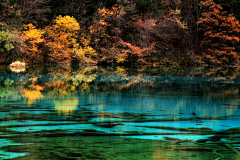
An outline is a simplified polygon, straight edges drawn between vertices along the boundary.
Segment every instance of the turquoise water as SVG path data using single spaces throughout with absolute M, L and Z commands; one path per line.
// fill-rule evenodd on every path
M 239 132 L 240 126 L 240 100 L 239 93 L 240 81 L 237 68 L 220 68 L 216 69 L 202 68 L 185 69 L 181 68 L 148 68 L 129 69 L 121 67 L 113 68 L 103 68 L 94 66 L 78 68 L 72 68 L 68 66 L 54 66 L 28 67 L 25 72 L 19 73 L 12 71 L 6 66 L 1 66 L 0 81 L 0 159 L 207 159 L 239 159 L 240 149 L 240 136 Z

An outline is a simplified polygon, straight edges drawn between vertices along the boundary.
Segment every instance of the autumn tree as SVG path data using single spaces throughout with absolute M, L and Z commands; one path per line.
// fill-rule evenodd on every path
M 155 48 L 155 53 L 159 58 L 160 56 L 162 62 L 160 63 L 165 63 L 167 64 L 175 62 L 181 63 L 189 57 L 189 53 L 190 48 L 185 48 L 186 44 L 187 44 L 185 40 L 188 35 L 189 27 L 188 29 L 188 24 L 183 18 L 181 15 L 182 14 L 182 10 L 177 8 L 177 4 L 171 4 L 175 1 L 165 1 L 165 6 L 163 14 L 163 16 L 159 16 L 155 25 L 155 30 L 152 31 L 152 35 L 153 33 L 156 40 L 154 44 Z
M 11 51 L 11 50 L 15 48 L 13 44 L 14 40 L 14 35 L 10 33 L 10 32 L 7 28 L 7 24 L 3 23 L 0 23 L 0 53 L 4 53 L 3 52 L 7 53 Z
M 235 49 L 236 44 L 239 42 L 240 25 L 238 20 L 231 14 L 227 15 L 227 12 L 222 11 L 222 7 L 214 2 L 213 0 L 206 0 L 200 2 L 200 8 L 202 11 L 201 17 L 197 23 L 200 35 L 202 35 L 201 40 L 200 47 L 201 51 L 201 55 L 204 61 L 205 62 L 211 65 L 231 65 L 237 63 L 238 58 L 237 53 Z
M 80 27 L 78 23 L 73 17 L 69 16 L 64 16 L 63 18 L 60 14 L 54 21 L 54 24 L 45 28 L 47 41 L 46 46 L 49 48 L 48 61 L 59 63 L 70 63 L 72 58 L 73 51 L 72 50 L 72 45 L 76 43 L 77 39 L 77 36 L 80 29 Z
M 44 61 L 44 57 L 42 47 L 44 46 L 40 44 L 47 42 L 43 38 L 44 31 L 40 29 L 37 29 L 34 25 L 30 23 L 31 24 L 25 25 L 25 31 L 23 31 L 22 38 L 23 38 L 25 43 L 22 45 L 21 50 L 25 53 L 28 60 L 30 60 L 29 62 L 37 63 L 42 62 Z
M 69 64 L 71 63 L 73 59 L 75 59 L 82 62 L 89 63 L 96 63 L 95 61 L 91 59 L 93 55 L 97 54 L 96 53 L 95 50 L 91 47 L 89 45 L 90 41 L 89 38 L 82 36 L 78 42 L 78 38 L 80 29 L 80 26 L 76 19 L 70 16 L 66 16 L 62 17 L 61 15 L 54 20 L 54 24 L 50 26 L 45 27 L 46 37 L 46 45 L 49 51 L 47 54 L 48 56 L 48 60 L 49 62 L 58 63 L 65 63 Z M 81 43 L 82 45 L 79 44 Z
M 136 13 L 136 4 L 131 1 L 112 6 L 112 8 L 99 8 L 97 12 L 94 15 L 93 24 L 89 27 L 89 31 L 94 40 L 93 44 L 97 49 L 100 53 L 100 62 L 122 64 L 124 63 L 131 64 L 138 62 L 144 62 L 143 57 L 145 57 L 149 46 L 149 33 L 148 29 L 150 30 L 154 25 L 154 20 L 146 19 L 141 16 L 132 16 L 133 13 Z
M 92 44 L 100 54 L 99 55 L 100 63 L 103 62 L 112 63 L 114 60 L 115 55 L 119 52 L 120 52 L 115 43 L 119 40 L 119 36 L 122 32 L 120 28 L 122 16 L 125 14 L 124 10 L 120 7 L 114 6 L 110 9 L 103 7 L 104 8 L 99 8 L 95 14 L 93 19 L 92 24 L 89 28 L 89 32 L 92 38 Z

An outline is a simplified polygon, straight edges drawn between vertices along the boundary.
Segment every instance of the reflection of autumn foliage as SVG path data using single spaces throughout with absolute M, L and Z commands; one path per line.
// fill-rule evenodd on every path
M 127 88 L 135 84 L 144 83 L 148 82 L 144 79 L 143 79 L 139 76 L 135 77 L 131 78 L 131 79 L 128 83 L 121 85 L 120 85 L 119 89 L 120 91 L 125 88 Z
M 78 105 L 78 97 L 73 97 L 69 98 L 67 97 L 63 97 L 63 99 L 54 100 L 54 104 L 55 108 L 56 111 L 61 114 L 61 113 L 65 114 L 69 114 L 73 112 L 75 109 L 76 111 L 76 109 Z
M 48 67 L 48 75 L 56 76 L 60 75 L 68 77 L 66 76 L 68 76 L 72 73 L 72 69 L 71 66 L 67 65 L 59 65 L 57 66 L 52 66 Z
M 223 114 L 227 116 L 230 116 L 237 112 L 240 101 L 239 98 L 239 89 L 237 89 L 234 87 L 230 87 L 225 84 L 221 85 L 214 84 L 207 86 L 203 84 L 199 86 L 204 92 L 203 91 L 203 96 L 204 102 L 210 102 L 214 100 L 212 99 L 223 99 L 224 101 L 217 106 L 212 106 L 216 111 L 214 114 L 211 109 L 210 111 L 209 108 L 204 108 L 200 106 L 199 107 L 197 110 L 197 112 L 201 114 L 202 113 L 214 116 L 217 116 L 218 113 Z M 212 92 L 207 92 L 207 91 L 211 91 Z
M 126 71 L 123 67 L 117 66 L 116 70 L 113 72 L 117 75 L 120 75 L 125 77 L 126 75 L 127 77 L 127 72 Z
M 25 89 L 23 91 L 23 97 L 27 99 L 29 101 L 33 101 L 40 100 L 41 97 L 42 99 L 43 95 L 41 92 L 42 88 L 39 87 L 41 86 L 34 86 L 37 88 Z
M 46 84 L 47 88 L 51 90 L 51 91 L 47 93 L 53 96 L 54 95 L 71 95 L 71 91 L 74 91 L 75 89 L 76 88 L 72 88 L 70 84 L 68 83 L 70 82 L 66 82 L 61 80 L 56 80 L 58 81 L 52 81 L 46 82 L 45 86 Z
M 85 74 L 91 70 L 95 69 L 95 67 L 87 67 L 86 69 L 81 71 L 82 72 L 78 72 L 71 78 L 73 86 L 76 87 L 78 87 L 80 91 L 85 91 L 90 89 L 89 84 L 90 83 L 94 80 L 95 80 L 97 75 L 95 74 Z
M 37 79 L 39 78 L 35 77 L 32 77 L 34 78 L 28 79 L 32 82 L 31 83 L 28 87 L 29 88 L 23 89 L 21 93 L 24 98 L 27 99 L 27 100 L 29 104 L 33 103 L 33 102 L 41 99 L 42 97 L 43 99 L 43 94 L 40 92 L 45 88 L 41 86 L 36 84 Z
M 235 46 L 239 41 L 240 26 L 239 22 L 236 18 L 231 15 L 227 15 L 227 13 L 222 11 L 222 7 L 214 2 L 213 0 L 206 0 L 201 2 L 200 1 L 200 6 L 203 12 L 202 13 L 202 18 L 197 22 L 199 29 L 203 34 L 202 40 L 200 46 L 203 52 L 203 56 L 204 56 L 206 62 L 210 64 L 218 64 L 216 65 L 225 64 L 233 64 L 237 62 L 237 53 L 235 50 Z
M 45 85 L 48 90 L 52 90 L 47 94 L 54 96 L 58 95 L 63 96 L 69 96 L 75 94 L 75 91 L 80 90 L 80 91 L 84 91 L 90 89 L 88 83 L 91 83 L 95 78 L 96 80 L 96 74 L 92 74 L 91 71 L 96 69 L 96 66 L 91 67 L 87 67 L 83 69 L 76 71 L 72 71 L 70 67 L 66 66 L 65 69 L 63 66 L 61 69 L 57 70 L 55 69 L 51 69 L 51 72 L 48 74 L 51 75 L 51 79 L 47 82 L 46 81 Z

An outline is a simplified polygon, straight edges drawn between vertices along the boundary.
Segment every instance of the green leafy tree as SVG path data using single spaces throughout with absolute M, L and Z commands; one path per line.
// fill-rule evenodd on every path
M 1 54 L 0 62 L 5 63 L 7 62 L 9 58 L 14 59 L 14 58 L 19 52 L 19 47 L 22 42 L 22 40 L 20 36 L 20 32 L 16 29 L 13 30 L 9 28 L 9 26 L 2 22 L 0 24 L 0 56 Z M 9 61 L 11 61 L 10 59 Z

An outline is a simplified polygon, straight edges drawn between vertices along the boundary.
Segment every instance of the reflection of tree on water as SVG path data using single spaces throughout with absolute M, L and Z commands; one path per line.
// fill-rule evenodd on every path
M 195 88 L 187 88 L 183 85 L 170 83 L 155 83 L 155 78 L 145 76 L 144 70 L 148 70 L 152 68 L 145 67 L 144 69 L 138 69 L 140 74 L 136 72 L 134 75 L 128 75 L 129 70 L 128 70 L 123 67 L 118 67 L 114 70 L 109 70 L 106 68 L 100 68 L 95 66 L 77 69 L 73 69 L 69 66 L 60 66 L 62 67 L 52 68 L 50 67 L 46 68 L 48 74 L 47 81 L 40 76 L 36 76 L 35 80 L 32 76 L 24 75 L 16 82 L 10 86 L 14 86 L 14 92 L 19 87 L 25 86 L 25 89 L 21 89 L 22 96 L 30 103 L 37 101 L 44 97 L 46 98 L 56 96 L 75 96 L 79 92 L 88 92 L 97 91 L 104 92 L 105 96 L 110 95 L 114 92 L 119 91 L 123 92 L 130 91 L 133 93 L 149 93 L 153 91 L 157 88 L 161 88 L 161 91 L 166 92 L 165 94 L 171 93 L 168 91 L 174 91 L 170 94 L 180 94 L 181 90 L 185 90 L 198 96 L 202 96 L 205 104 L 210 103 L 214 99 L 227 99 L 228 103 L 232 105 L 237 105 L 240 103 L 238 99 L 238 87 L 233 84 L 229 88 L 229 84 L 224 83 L 228 78 L 219 76 L 218 78 L 216 75 L 229 76 L 235 76 L 235 69 L 221 69 L 210 70 L 211 74 L 216 76 L 214 77 L 209 77 L 207 83 L 197 84 Z M 189 72 L 184 73 L 183 70 L 176 72 L 170 68 L 164 67 L 166 68 L 159 68 L 158 73 L 161 74 L 170 76 L 175 74 L 180 75 L 185 75 Z M 175 110 L 180 110 L 182 106 L 187 105 L 189 99 L 184 98 L 175 106 Z M 196 111 L 201 113 L 206 112 L 201 104 L 195 104 L 195 106 L 199 106 Z M 237 107 L 225 110 L 226 115 L 229 115 L 236 111 Z M 10 87 L 5 87 L 4 89 L 10 91 L 7 93 L 1 91 L 1 96 L 12 94 Z M 204 74 L 208 73 L 210 69 L 201 68 L 198 71 Z M 194 70 L 190 70 L 191 74 L 189 75 L 194 75 Z M 216 83 L 214 82 L 221 80 L 221 83 Z M 221 111 L 219 109 L 224 107 L 220 107 L 217 111 Z M 179 89 L 176 88 L 177 85 Z
M 96 75 L 96 74 L 90 74 L 88 73 L 97 68 L 95 67 L 88 67 L 82 70 L 69 72 L 66 71 L 70 71 L 70 70 L 67 66 L 67 69 L 61 69 L 64 71 L 57 74 L 54 74 L 54 72 L 50 72 L 51 77 L 48 81 L 44 83 L 46 87 L 45 92 L 46 90 L 46 95 L 54 99 L 54 105 L 55 109 L 58 113 L 69 114 L 76 110 L 79 102 L 79 97 L 77 96 L 78 92 L 85 92 L 90 89 L 89 84 L 90 83 L 95 79 Z
M 27 100 L 29 105 L 30 105 L 35 101 L 39 101 L 42 97 L 43 99 L 43 95 L 41 91 L 45 88 L 41 86 L 36 84 L 38 77 L 33 77 L 29 79 L 30 85 L 29 83 L 28 87 L 22 90 L 21 93 L 23 97 L 23 98 Z
M 55 113 L 51 112 L 36 115 L 32 114 L 18 114 L 20 119 L 29 120 L 27 119 L 46 120 L 56 119 L 67 120 L 78 120 L 76 117 L 86 116 L 87 123 L 92 123 L 95 127 L 104 131 L 110 131 L 119 133 L 121 128 L 121 133 L 126 134 L 137 134 L 141 136 L 148 133 L 142 131 L 128 132 L 132 127 L 139 128 L 143 126 L 128 125 L 127 123 L 136 123 L 139 125 L 148 122 L 155 122 L 161 125 L 165 123 L 168 126 L 161 126 L 156 129 L 171 130 L 174 135 L 176 131 L 184 131 L 191 135 L 215 135 L 209 139 L 196 142 L 188 141 L 186 147 L 183 142 L 179 145 L 182 135 L 179 135 L 179 140 L 169 139 L 165 134 L 165 139 L 170 141 L 169 146 L 159 146 L 152 144 L 151 159 L 159 159 L 163 157 L 170 159 L 178 158 L 181 159 L 186 159 L 192 156 L 201 159 L 205 159 L 204 155 L 199 154 L 200 151 L 205 151 L 213 155 L 214 158 L 222 157 L 226 153 L 236 153 L 233 148 L 239 144 L 239 128 L 230 130 L 220 131 L 213 131 L 214 125 L 221 125 L 220 119 L 226 121 L 234 115 L 239 115 L 239 89 L 238 85 L 223 83 L 229 78 L 216 77 L 215 78 L 207 77 L 212 80 L 204 83 L 195 83 L 196 79 L 192 79 L 194 83 L 190 84 L 184 81 L 186 79 L 180 77 L 177 81 L 167 82 L 177 77 L 144 76 L 142 72 L 141 74 L 128 75 L 128 71 L 121 68 L 109 71 L 102 69 L 99 71 L 96 67 L 79 70 L 73 70 L 68 67 L 60 69 L 61 74 L 54 74 L 59 70 L 49 69 L 53 71 L 48 73 L 48 75 L 38 75 L 34 76 L 25 74 L 18 77 L 5 77 L 1 80 L 0 87 L 12 93 L 3 95 L 1 91 L 1 97 L 15 96 L 13 92 L 21 94 L 26 101 L 30 104 L 42 100 L 43 103 L 32 107 L 33 110 L 45 106 L 47 110 L 51 109 L 55 110 Z M 203 121 L 214 121 L 214 123 L 210 123 L 209 128 L 197 128 L 203 124 Z M 194 128 L 187 128 L 180 123 L 184 121 L 191 123 Z M 87 134 L 93 131 L 91 127 L 90 130 L 79 132 L 79 134 Z M 103 134 L 103 132 L 95 131 L 93 135 Z M 65 135 L 64 131 L 69 131 L 63 128 L 60 133 Z M 162 130 L 153 133 L 161 134 Z M 56 132 L 52 132 L 51 135 L 53 138 Z M 220 79 L 222 83 L 214 83 L 219 80 Z M 232 142 L 224 143 L 223 140 Z M 169 126 L 172 122 L 175 126 Z M 110 133 L 104 132 L 105 136 Z M 59 115 L 70 115 L 68 116 L 57 116 Z M 156 81 L 157 78 L 163 81 Z M 74 112 L 81 105 L 78 111 Z M 171 71 L 167 71 L 170 76 Z M 160 147 L 165 148 L 160 151 Z M 196 122 L 198 126 L 195 128 Z M 133 143 L 131 147 L 136 145 Z M 30 133 L 30 130 L 25 133 Z M 123 111 L 124 106 L 126 110 Z M 149 126 L 154 128 L 155 126 Z M 193 146 L 189 142 L 194 144 Z
M 77 109 L 79 100 L 77 96 L 73 97 L 64 97 L 64 96 L 57 99 L 54 99 L 54 106 L 56 111 L 61 114 L 69 114 L 76 110 Z
M 20 93 L 18 91 L 23 87 L 21 86 L 15 86 L 14 83 L 15 83 L 14 80 L 13 80 L 8 77 L 7 77 L 4 79 L 0 80 L 0 98 L 10 98 L 10 97 L 14 99 L 18 99 L 20 97 Z
M 222 116 L 226 116 L 229 117 L 237 114 L 238 110 L 239 110 L 238 107 L 240 104 L 239 92 L 239 88 L 237 86 L 226 84 L 215 84 L 217 83 L 208 85 L 201 84 L 200 86 L 201 92 L 203 99 L 203 101 L 207 103 L 211 103 L 213 101 L 218 101 L 218 104 L 214 105 L 216 106 L 211 106 L 212 108 L 212 110 L 208 108 L 201 106 L 198 107 L 198 111 L 199 113 L 203 113 L 210 112 L 206 115 L 210 115 L 214 117 Z
M 51 75 L 51 76 L 46 84 L 47 88 L 51 93 L 53 95 L 70 95 L 74 93 L 72 92 L 79 90 L 84 91 L 88 89 L 89 89 L 88 83 L 90 83 L 96 78 L 96 74 L 92 74 L 91 71 L 97 68 L 95 67 L 88 67 L 84 69 L 75 71 L 71 71 L 71 70 L 67 65 L 67 68 L 62 69 L 60 73 L 58 70 L 56 75 L 55 72 L 57 70 L 53 70 L 53 72 L 49 72 L 48 74 Z M 90 71 L 90 75 L 89 73 Z

